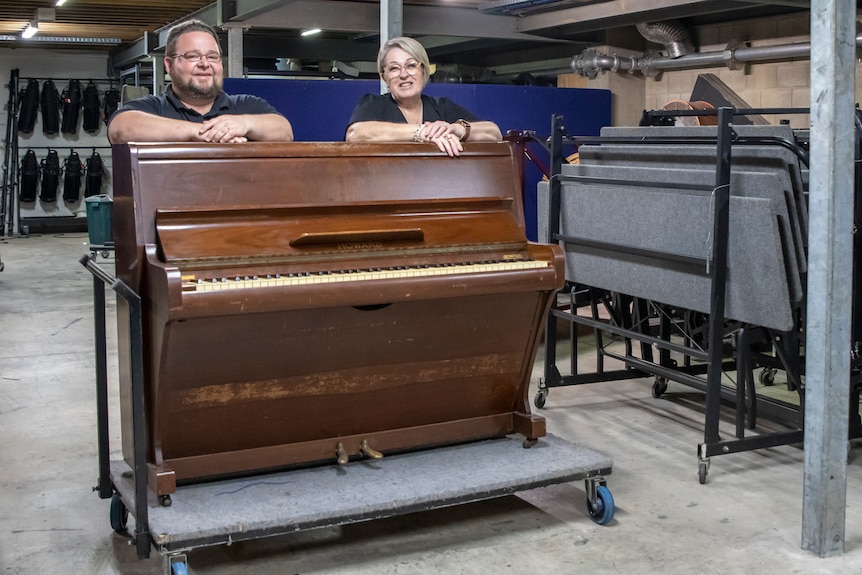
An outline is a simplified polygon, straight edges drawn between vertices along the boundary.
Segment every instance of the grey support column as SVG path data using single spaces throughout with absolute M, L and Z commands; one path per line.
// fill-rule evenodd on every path
M 402 0 L 380 0 L 380 44 L 381 46 L 390 39 L 396 37 L 403 35 L 403 4 Z M 381 95 L 387 91 L 385 84 L 381 79 L 380 86 Z
M 855 2 L 851 0 L 816 0 L 811 7 L 811 153 L 809 207 L 809 253 L 806 346 L 805 420 L 802 547 L 821 557 L 840 555 L 844 551 L 847 464 L 852 268 L 855 53 Z
M 228 39 L 227 62 L 227 72 L 224 77 L 231 78 L 242 78 L 244 75 L 243 60 L 244 56 L 243 51 L 243 42 L 244 28 L 241 26 L 227 26 Z
M 154 57 L 152 61 L 153 84 L 151 88 L 154 95 L 159 95 L 164 93 L 166 88 L 165 77 L 166 72 L 165 70 L 164 59 L 160 57 Z

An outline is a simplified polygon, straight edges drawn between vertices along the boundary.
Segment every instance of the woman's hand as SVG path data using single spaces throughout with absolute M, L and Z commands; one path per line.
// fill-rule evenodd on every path
M 458 156 L 463 149 L 460 138 L 463 134 L 464 127 L 457 123 L 451 124 L 441 120 L 433 122 L 425 122 L 421 133 L 424 140 L 432 142 L 442 151 L 453 157 Z

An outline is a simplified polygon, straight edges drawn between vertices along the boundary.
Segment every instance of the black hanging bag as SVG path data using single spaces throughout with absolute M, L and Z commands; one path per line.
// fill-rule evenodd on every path
M 42 88 L 40 99 L 42 118 L 42 128 L 44 134 L 55 134 L 59 132 L 60 126 L 60 96 L 52 80 L 49 79 L 44 81 Z
M 19 99 L 20 103 L 18 125 L 18 130 L 23 133 L 32 133 L 34 129 L 39 107 L 39 82 L 32 78 L 28 80 L 27 86 L 19 92 Z
M 36 198 L 39 176 L 39 163 L 35 153 L 32 149 L 28 149 L 21 161 L 19 184 L 19 200 L 22 202 L 34 202 Z
M 79 155 L 73 150 L 64 162 L 63 168 L 64 176 L 63 199 L 67 202 L 77 202 L 80 196 L 80 189 L 84 166 L 80 159 Z
M 86 160 L 86 174 L 85 197 L 90 197 L 101 193 L 102 180 L 104 169 L 102 160 L 98 152 L 93 151 L 92 155 Z
M 121 98 L 120 91 L 115 88 L 110 88 L 105 92 L 104 99 L 104 121 L 106 125 L 108 124 L 112 115 L 116 112 L 119 107 L 120 100 Z
M 40 199 L 45 202 L 55 202 L 57 198 L 57 191 L 59 183 L 60 173 L 60 161 L 56 150 L 50 149 L 46 158 L 43 158 L 41 162 L 41 173 L 42 177 L 41 182 Z
M 89 133 L 93 133 L 98 131 L 100 123 L 101 109 L 101 105 L 98 88 L 91 80 L 85 88 L 83 92 L 83 130 Z
M 61 132 L 65 134 L 76 134 L 78 127 L 79 119 L 82 103 L 82 94 L 79 80 L 72 79 L 64 90 L 61 97 L 62 103 L 62 117 Z

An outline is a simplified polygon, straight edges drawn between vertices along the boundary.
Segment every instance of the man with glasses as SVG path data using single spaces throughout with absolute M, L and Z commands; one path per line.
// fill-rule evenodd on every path
M 163 96 L 152 95 L 128 102 L 111 117 L 108 129 L 108 137 L 111 143 L 170 141 L 237 143 L 249 141 L 293 141 L 292 128 L 288 120 L 263 99 L 250 95 L 228 95 L 223 90 L 223 72 L 221 51 L 217 34 L 210 26 L 199 20 L 192 19 L 178 24 L 168 33 L 164 66 L 172 81 Z
M 404 37 L 397 37 L 386 42 L 379 51 L 377 61 L 378 70 L 389 91 L 384 95 L 367 94 L 362 97 L 351 115 L 345 137 L 347 142 L 396 142 L 400 141 L 433 142 L 441 151 L 456 157 L 463 149 L 462 142 L 498 141 L 502 139 L 501 131 L 494 122 L 484 121 L 468 110 L 446 98 L 434 98 L 421 94 L 430 77 L 430 62 L 424 47 L 415 39 Z

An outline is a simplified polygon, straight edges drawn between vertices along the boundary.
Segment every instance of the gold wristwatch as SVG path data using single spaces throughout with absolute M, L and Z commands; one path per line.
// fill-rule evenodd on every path
M 464 128 L 464 135 L 459 140 L 463 141 L 467 140 L 470 134 L 471 124 L 464 119 L 459 119 L 455 122 L 459 124 Z

